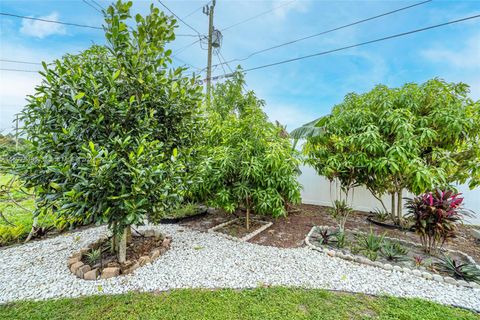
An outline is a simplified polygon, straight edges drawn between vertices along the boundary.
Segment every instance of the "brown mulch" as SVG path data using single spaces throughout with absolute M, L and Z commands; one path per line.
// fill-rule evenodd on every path
M 287 217 L 273 218 L 251 215 L 257 219 L 273 222 L 273 225 L 253 238 L 248 241 L 250 242 L 262 245 L 279 247 L 284 248 L 294 248 L 303 246 L 305 237 L 312 227 L 316 225 L 321 225 L 336 226 L 336 222 L 327 214 L 327 207 L 313 205 L 301 204 L 293 208 Z M 373 224 L 366 220 L 369 214 L 365 212 L 355 211 L 349 218 L 346 224 L 346 228 L 356 228 L 365 232 L 369 232 L 371 228 L 377 233 L 386 233 L 387 236 L 415 242 L 419 242 L 417 235 L 414 232 L 391 229 Z M 469 226 L 459 226 L 459 231 L 457 237 L 451 240 L 444 247 L 455 250 L 459 250 L 471 256 L 475 261 L 480 262 L 480 246 L 469 232 Z M 233 215 L 219 211 L 219 212 L 202 217 L 193 221 L 182 223 L 182 225 L 201 231 L 205 231 L 214 226 L 235 218 L 239 213 Z
M 242 238 L 247 235 L 264 226 L 264 223 L 261 222 L 257 220 L 251 220 L 250 223 L 249 229 L 246 228 L 246 222 L 244 218 L 242 218 L 234 222 L 216 230 L 218 232 L 229 235 L 235 237 Z

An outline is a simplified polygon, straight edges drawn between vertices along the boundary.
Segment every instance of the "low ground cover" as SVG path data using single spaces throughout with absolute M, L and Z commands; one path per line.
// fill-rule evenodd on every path
M 212 291 L 204 290 L 177 290 L 155 294 L 139 293 L 110 296 L 94 296 L 76 299 L 65 299 L 31 302 L 18 302 L 0 307 L 0 318 L 7 319 L 98 319 L 255 319 L 450 319 L 478 319 L 478 314 L 468 311 L 441 305 L 423 300 L 386 297 L 374 297 L 361 294 L 352 294 L 328 291 L 279 288 L 257 288 L 259 289 L 238 291 L 229 289 Z

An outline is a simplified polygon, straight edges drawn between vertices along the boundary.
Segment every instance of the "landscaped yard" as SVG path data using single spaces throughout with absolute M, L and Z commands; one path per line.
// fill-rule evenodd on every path
M 433 319 L 440 320 L 479 319 L 479 315 L 469 311 L 449 307 L 418 299 L 410 299 L 386 297 L 375 297 L 366 295 L 316 290 L 277 288 L 260 288 L 251 290 L 178 290 L 156 293 L 134 293 L 110 296 L 95 296 L 72 299 L 64 299 L 33 302 L 17 302 L 0 307 L 0 319 L 46 319 L 50 320 L 61 319 L 97 319 L 161 319 L 190 320 L 203 319 L 207 320 L 222 319 L 240 320 L 257 319 L 267 320 L 274 319 L 366 319 L 415 320 Z

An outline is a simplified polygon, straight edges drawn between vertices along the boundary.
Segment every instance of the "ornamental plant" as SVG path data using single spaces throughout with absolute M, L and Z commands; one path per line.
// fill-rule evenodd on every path
M 250 228 L 250 212 L 276 217 L 287 215 L 286 207 L 288 203 L 298 203 L 300 199 L 300 185 L 297 180 L 299 161 L 293 148 L 282 127 L 269 122 L 263 110 L 264 101 L 257 98 L 253 91 L 243 92 L 244 76 L 239 70 L 232 78 L 214 88 L 212 102 L 208 109 L 208 127 L 203 148 L 204 161 L 203 170 L 203 183 L 197 184 L 196 192 L 198 197 L 210 206 L 222 208 L 228 212 L 234 212 L 240 209 L 246 209 L 246 229 Z
M 21 117 L 25 124 L 24 133 L 30 144 L 25 160 L 15 169 L 28 186 L 35 188 L 37 199 L 37 213 L 50 209 L 60 217 L 73 217 L 107 224 L 114 234 L 113 248 L 117 251 L 119 262 L 125 262 L 127 234 L 132 224 L 142 224 L 149 215 L 160 215 L 180 201 L 185 191 L 185 173 L 188 169 L 191 151 L 199 135 L 202 117 L 200 113 L 202 94 L 196 80 L 182 75 L 183 68 L 170 69 L 171 51 L 165 48 L 167 43 L 175 39 L 175 20 L 165 15 L 151 4 L 148 16 L 136 15 L 132 22 L 130 11 L 132 3 L 119 1 L 104 11 L 106 46 L 94 46 L 78 54 L 69 54 L 50 64 L 43 63 L 42 82 L 29 98 Z
M 444 191 L 437 189 L 436 191 L 423 194 L 412 199 L 407 199 L 407 204 L 408 214 L 413 218 L 415 231 L 419 236 L 425 252 L 430 253 L 438 252 L 439 248 L 449 239 L 455 236 L 457 228 L 457 224 L 462 221 L 464 215 L 468 215 L 468 211 L 462 210 L 463 199 L 459 193 L 455 193 L 451 190 Z
M 390 88 L 384 85 L 378 85 L 369 92 L 363 94 L 349 93 L 341 103 L 333 107 L 331 114 L 315 120 L 295 130 L 291 134 L 294 139 L 306 139 L 302 149 L 306 157 L 305 162 L 331 181 L 339 181 L 345 191 L 357 186 L 364 186 L 378 199 L 384 210 L 389 212 L 393 221 L 397 224 L 401 224 L 403 216 L 403 195 L 404 190 L 417 194 L 428 192 L 436 187 L 468 182 L 472 189 L 480 184 L 480 124 L 480 101 L 474 101 L 469 96 L 469 86 L 463 83 L 450 83 L 436 78 L 421 84 L 408 83 L 399 88 Z M 382 195 L 391 195 L 390 206 L 382 201 Z

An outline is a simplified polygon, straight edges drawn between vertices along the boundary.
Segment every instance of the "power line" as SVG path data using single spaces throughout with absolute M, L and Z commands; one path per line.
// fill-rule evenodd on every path
M 103 14 L 97 7 L 93 5 L 89 2 L 85 1 L 87 0 L 82 0 L 85 4 L 89 6 L 96 11 Z
M 158 0 L 159 3 L 164 7 L 180 21 L 185 25 L 195 32 L 196 32 L 198 36 L 201 36 L 200 32 L 197 31 L 197 30 L 187 23 L 182 19 L 178 16 L 164 4 L 163 4 L 161 0 Z
M 92 2 L 102 10 L 106 9 L 96 1 L 94 0 L 89 0 Z
M 231 73 L 234 73 L 233 69 L 231 68 L 229 64 L 224 57 L 219 48 L 218 52 L 219 56 L 223 59 L 223 61 L 227 66 Z
M 80 24 L 74 23 L 65 22 L 50 20 L 45 19 L 41 18 L 36 18 L 25 16 L 8 13 L 6 13 L 0 12 L 0 15 L 13 17 L 38 21 L 46 22 L 72 26 L 88 28 L 95 29 L 103 30 L 103 28 L 94 26 Z
M 13 63 L 28 64 L 37 65 L 41 65 L 41 63 L 35 62 L 25 61 L 17 60 L 1 59 L 0 60 L 0 61 L 4 62 Z
M 299 57 L 268 64 L 255 67 L 243 70 L 243 72 L 247 72 L 251 71 L 270 67 L 283 64 L 300 60 L 310 58 L 344 50 L 369 44 L 383 41 L 424 31 L 445 26 L 448 25 L 457 23 L 478 18 L 480 17 L 480 14 L 447 22 L 431 26 L 413 30 L 377 39 L 364 42 L 339 48 L 321 52 Z M 215 76 L 217 77 L 212 77 L 212 79 L 222 78 L 224 76 Z M 233 75 L 233 72 L 230 74 L 225 77 L 229 77 Z
M 210 1 L 207 2 L 207 3 L 196 9 L 185 16 L 182 18 L 185 19 L 189 17 L 195 13 L 201 10 L 202 8 L 210 3 Z
M 33 72 L 38 73 L 38 71 L 33 70 L 17 69 L 4 68 L 0 68 L 0 70 L 4 71 L 8 71 L 23 72 Z
M 377 15 L 367 18 L 363 19 L 347 24 L 327 30 L 314 34 L 304 37 L 296 39 L 254 52 L 243 58 L 233 59 L 226 62 L 244 61 L 256 55 L 275 49 L 298 42 L 312 38 L 323 35 L 359 24 L 392 14 L 405 10 L 428 3 L 433 0 L 429 0 L 421 2 L 415 4 L 403 7 Z
M 244 23 L 252 20 L 269 13 L 274 11 L 287 5 L 289 5 L 297 0 L 293 0 L 288 2 L 287 2 L 280 5 L 269 10 L 243 20 L 233 24 L 221 30 L 222 32 L 227 30 Z
M 19 15 L 8 13 L 0 12 L 0 15 L 18 18 L 26 19 L 44 22 L 48 23 L 52 23 L 71 26 L 79 27 L 88 28 L 99 30 L 103 30 L 103 27 L 100 27 L 88 25 L 66 22 L 50 20 L 45 19 L 41 18 L 37 18 Z M 197 37 L 197 35 L 187 34 L 176 34 L 175 36 L 196 37 Z

